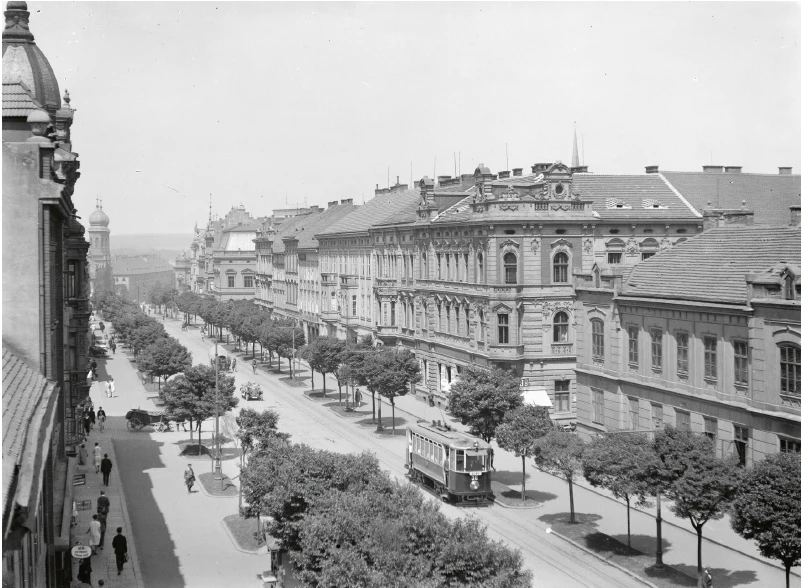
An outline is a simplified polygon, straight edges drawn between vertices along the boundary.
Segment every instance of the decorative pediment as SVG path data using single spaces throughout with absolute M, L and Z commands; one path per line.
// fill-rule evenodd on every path
M 572 243 L 565 239 L 561 238 L 556 240 L 551 243 L 551 249 L 563 248 L 572 249 Z
M 246 268 L 240 272 L 242 273 L 240 274 L 255 274 L 255 271 L 250 268 Z
M 501 193 L 500 198 L 504 200 L 516 200 L 520 198 L 520 194 L 512 185 L 508 185 L 507 189 Z
M 607 316 L 606 312 L 597 307 L 593 308 L 592 308 L 587 311 L 587 316 L 591 318 L 599 317 L 602 318 L 606 318 Z
M 235 275 L 237 273 L 236 271 L 232 269 L 229 269 L 225 271 L 225 274 L 231 275 Z
M 606 243 L 607 249 L 617 250 L 621 250 L 625 248 L 625 244 L 623 240 L 618 238 L 614 238 L 610 240 Z
M 519 243 L 512 239 L 507 239 L 500 244 L 500 248 L 503 248 L 508 246 L 513 247 L 518 249 L 521 245 Z
M 571 316 L 572 310 L 572 301 L 546 301 L 542 303 L 542 312 L 545 318 L 548 319 L 553 315 L 561 311 L 568 312 Z

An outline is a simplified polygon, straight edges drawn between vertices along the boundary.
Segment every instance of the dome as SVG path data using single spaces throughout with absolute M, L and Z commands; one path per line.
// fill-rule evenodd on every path
M 89 217 L 89 222 L 91 227 L 107 227 L 109 224 L 109 217 L 104 213 L 102 208 L 100 204 L 97 204 L 97 207 Z
M 29 14 L 26 2 L 20 1 L 9 1 L 5 13 L 5 28 L 2 35 L 3 84 L 23 83 L 44 108 L 52 113 L 61 108 L 62 104 L 57 79 L 47 59 L 34 42 L 34 37 L 28 26 Z

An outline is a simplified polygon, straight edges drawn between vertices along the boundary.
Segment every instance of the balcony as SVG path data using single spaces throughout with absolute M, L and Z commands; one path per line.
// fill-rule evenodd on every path
M 573 347 L 573 343 L 553 343 L 551 345 L 552 355 L 574 355 Z
M 374 278 L 374 288 L 397 288 L 400 282 L 395 278 Z
M 381 337 L 386 336 L 397 336 L 399 333 L 399 326 L 390 326 L 376 325 L 376 329 L 377 336 Z
M 464 347 L 468 347 L 470 342 L 469 338 L 445 332 L 439 331 L 434 332 L 436 339 L 447 343 L 454 346 Z
M 340 313 L 336 310 L 330 310 L 326 311 L 321 311 L 320 315 L 323 321 L 328 322 L 335 322 L 339 321 L 340 317 Z
M 489 345 L 489 356 L 493 359 L 517 359 L 521 358 L 524 352 L 524 345 Z
M 340 282 L 340 288 L 345 289 L 352 289 L 358 287 L 358 276 L 354 274 L 339 274 Z
M 338 282 L 338 274 L 331 272 L 325 272 L 321 274 L 321 285 L 326 286 L 336 286 Z

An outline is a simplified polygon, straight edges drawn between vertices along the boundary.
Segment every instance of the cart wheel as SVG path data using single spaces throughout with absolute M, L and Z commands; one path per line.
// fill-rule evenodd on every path
M 130 419 L 131 420 L 127 420 L 127 429 L 131 430 L 135 430 L 135 426 L 132 420 Z
M 136 418 L 132 418 L 128 423 L 130 430 L 139 430 L 143 428 L 143 424 Z

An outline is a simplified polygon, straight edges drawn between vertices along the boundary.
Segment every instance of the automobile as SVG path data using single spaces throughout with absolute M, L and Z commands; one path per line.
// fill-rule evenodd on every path
M 259 384 L 255 382 L 249 381 L 240 386 L 241 398 L 248 400 L 263 400 L 263 392 Z
M 108 357 L 108 351 L 105 347 L 101 347 L 96 345 L 92 345 L 89 350 L 89 357 Z

